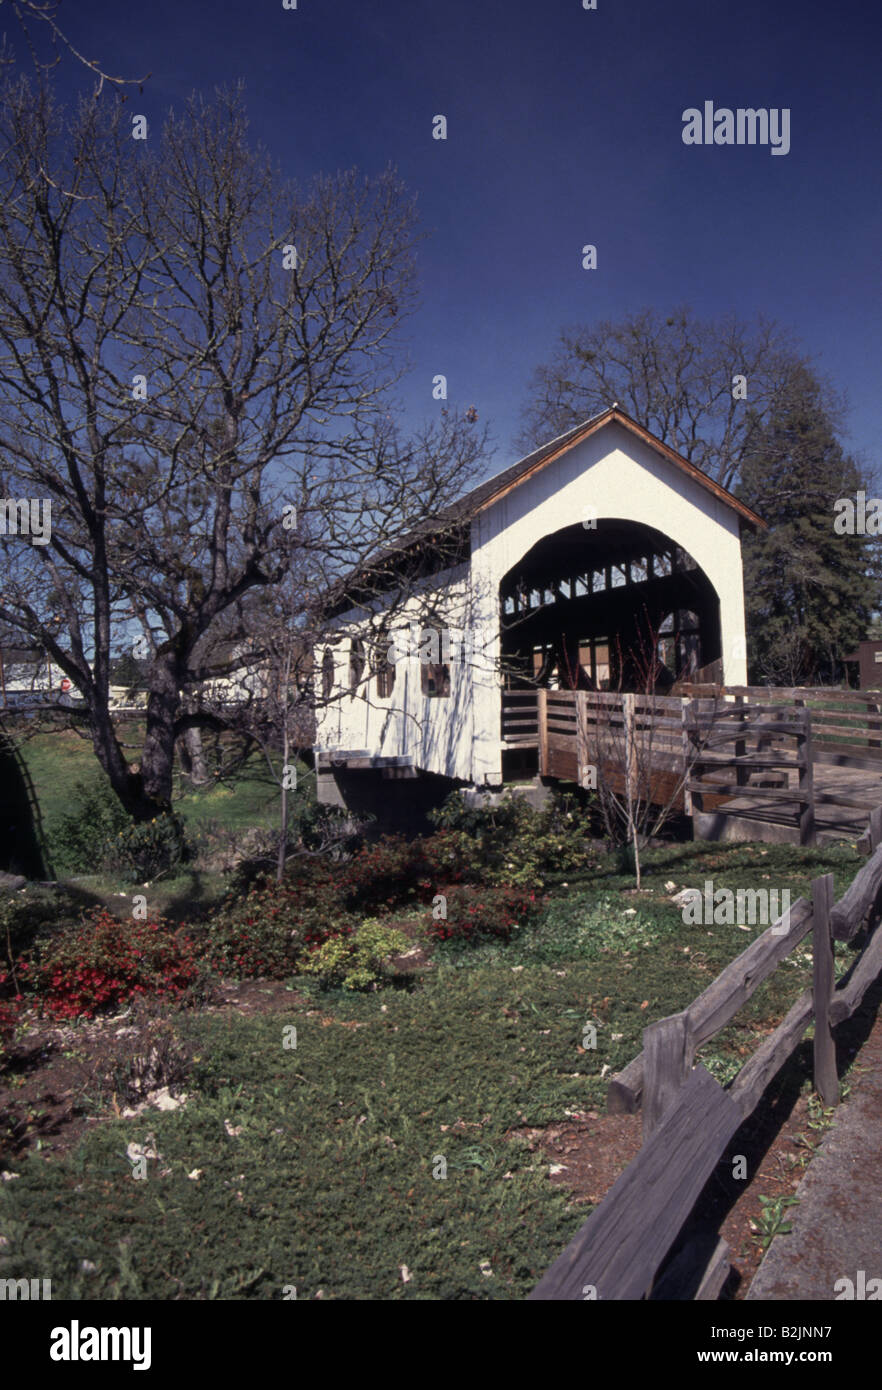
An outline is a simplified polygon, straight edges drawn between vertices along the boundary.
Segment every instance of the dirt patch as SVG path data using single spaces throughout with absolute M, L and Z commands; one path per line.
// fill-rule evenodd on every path
M 602 1115 L 594 1111 L 586 1111 L 565 1123 L 557 1123 L 543 1128 L 520 1128 L 510 1131 L 508 1136 L 526 1139 L 530 1151 L 540 1151 L 549 1159 L 552 1166 L 551 1180 L 572 1190 L 575 1204 L 598 1205 L 624 1169 L 638 1153 L 641 1146 L 641 1115 Z
M 233 982 L 224 982 L 218 986 L 216 1002 L 209 1006 L 208 1012 L 233 1009 L 247 1016 L 266 1014 L 303 1007 L 305 1003 L 304 997 L 286 986 L 284 982 L 259 978 Z
M 128 1008 L 113 1016 L 72 1024 L 50 1023 L 33 1012 L 24 1014 L 30 1031 L 10 1050 L 8 1062 L 0 1077 L 0 1159 L 5 1165 L 27 1151 L 38 1151 L 48 1161 L 73 1149 L 88 1128 L 106 1117 L 117 1115 L 131 1102 L 115 1091 L 121 1060 L 150 1045 L 157 1014 L 145 1008 L 138 1015 Z M 278 981 L 256 979 L 239 982 L 221 982 L 206 1012 L 230 1012 L 246 1017 L 303 1008 L 307 1001 Z

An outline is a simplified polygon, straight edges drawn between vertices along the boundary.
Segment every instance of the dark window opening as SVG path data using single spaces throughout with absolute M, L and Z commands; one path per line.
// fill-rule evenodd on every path
M 391 640 L 388 633 L 381 633 L 376 642 L 375 653 L 376 690 L 378 698 L 389 698 L 394 691 L 396 670 L 394 661 L 389 659 L 389 651 Z
M 422 693 L 427 696 L 437 698 L 445 698 L 450 696 L 450 677 L 449 666 L 444 663 L 421 663 L 421 681 Z
M 363 680 L 366 663 L 364 643 L 360 638 L 353 638 L 351 642 L 349 668 L 349 676 L 350 692 L 352 696 L 356 695 Z
M 335 661 L 332 649 L 328 647 L 325 650 L 322 663 L 322 695 L 324 700 L 328 700 L 331 696 L 334 688 L 335 666 Z

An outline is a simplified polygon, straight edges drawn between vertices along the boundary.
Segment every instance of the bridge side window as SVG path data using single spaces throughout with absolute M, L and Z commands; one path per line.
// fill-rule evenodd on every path
M 422 693 L 427 696 L 437 698 L 447 698 L 450 694 L 450 675 L 449 666 L 445 663 L 421 663 L 421 683 Z

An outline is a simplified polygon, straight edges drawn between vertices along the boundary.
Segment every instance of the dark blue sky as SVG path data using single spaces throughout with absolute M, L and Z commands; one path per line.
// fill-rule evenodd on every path
M 850 399 L 851 448 L 876 465 L 882 331 L 879 258 L 882 241 L 880 64 L 882 16 L 868 0 L 744 0 L 597 0 L 598 11 L 585 11 L 580 0 L 304 0 L 291 12 L 278 0 L 152 0 L 146 5 L 83 0 L 61 8 L 70 37 L 114 72 L 153 75 L 133 108 L 155 117 L 192 91 L 243 77 L 253 133 L 270 147 L 288 173 L 299 178 L 353 164 L 375 173 L 391 161 L 415 194 L 429 238 L 420 252 L 420 309 L 405 330 L 413 367 L 399 393 L 409 420 L 433 415 L 432 376 L 446 373 L 453 405 L 475 404 L 498 444 L 493 471 L 510 463 L 531 370 L 549 358 L 561 326 L 689 302 L 701 315 L 762 313 L 793 329 L 805 349 Z M 682 111 L 709 100 L 720 106 L 791 108 L 791 151 L 783 158 L 762 147 L 686 147 L 682 142 Z M 582 270 L 580 248 L 597 244 L 598 270 Z M 432 116 L 448 117 L 447 142 L 431 139 Z

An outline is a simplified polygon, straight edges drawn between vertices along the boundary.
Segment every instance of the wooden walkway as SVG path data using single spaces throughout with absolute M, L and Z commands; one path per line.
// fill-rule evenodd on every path
M 813 783 L 816 796 L 814 810 L 815 842 L 821 844 L 840 839 L 856 839 L 862 835 L 869 815 L 874 808 L 882 803 L 882 767 L 877 773 L 851 768 L 836 768 L 814 764 Z M 724 816 L 745 821 L 758 821 L 765 825 L 794 826 L 799 814 L 799 802 L 773 802 L 763 796 L 762 789 L 755 789 L 747 796 L 736 796 L 726 801 Z

